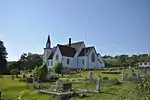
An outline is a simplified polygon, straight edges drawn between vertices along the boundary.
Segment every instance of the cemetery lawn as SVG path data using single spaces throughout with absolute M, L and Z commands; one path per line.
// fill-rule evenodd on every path
M 18 100 L 16 99 L 20 96 L 21 99 L 19 100 L 32 100 L 32 96 L 36 97 L 35 98 L 35 100 L 53 100 L 52 97 L 53 96 L 45 95 L 41 94 L 36 91 L 31 89 L 26 83 L 20 82 L 16 79 L 14 80 L 11 79 L 10 76 L 5 76 L 5 78 L 0 78 L 0 91 L 1 89 L 4 94 L 4 100 Z
M 5 76 L 4 78 L 0 78 L 0 89 L 4 94 L 4 96 L 5 100 L 16 100 L 19 95 L 21 96 L 21 99 L 19 100 L 32 100 L 32 96 L 36 97 L 35 98 L 34 100 L 55 100 L 53 96 L 49 95 L 41 94 L 39 93 L 35 90 L 31 89 L 26 83 L 20 82 L 17 79 L 13 80 L 12 80 L 10 76 Z M 105 81 L 107 82 L 101 84 L 101 92 L 103 93 L 95 94 L 91 94 L 87 95 L 90 97 L 82 98 L 74 97 L 69 100 L 123 100 L 122 97 L 122 96 L 127 95 L 125 96 L 129 95 L 132 96 L 132 94 L 129 94 L 129 90 L 133 88 L 134 87 L 134 83 L 126 82 L 122 82 L 122 84 L 118 85 L 111 85 L 113 84 L 109 81 Z M 86 71 L 81 73 L 70 75 L 65 75 L 65 76 L 61 78 L 61 80 L 68 81 L 72 82 L 73 84 L 73 88 L 79 89 L 94 90 L 95 90 L 95 83 L 82 82 L 82 80 L 86 78 L 88 75 L 89 71 Z M 108 77 L 110 81 L 116 78 L 120 81 L 122 81 L 122 77 L 121 74 L 104 74 L 100 72 L 102 71 L 94 71 L 94 77 L 97 78 L 98 78 L 99 74 L 102 77 Z M 137 99 L 132 99 L 135 100 Z M 128 73 L 130 73 L 129 71 Z

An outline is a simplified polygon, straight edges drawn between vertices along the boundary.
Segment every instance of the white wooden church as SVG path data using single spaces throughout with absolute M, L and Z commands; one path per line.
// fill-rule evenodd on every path
M 57 44 L 57 46 L 53 47 L 51 47 L 51 42 L 49 34 L 48 37 L 46 45 L 46 48 L 44 48 L 43 60 L 45 61 L 48 67 L 48 68 L 52 68 L 55 63 L 60 62 L 63 64 L 63 67 L 67 67 L 69 69 L 99 69 L 105 66 L 103 61 L 100 55 L 100 54 L 97 53 L 95 48 L 93 47 L 95 46 L 86 47 L 83 41 L 79 42 L 72 43 L 71 40 L 71 38 L 69 38 L 68 44 L 64 44 L 64 45 Z

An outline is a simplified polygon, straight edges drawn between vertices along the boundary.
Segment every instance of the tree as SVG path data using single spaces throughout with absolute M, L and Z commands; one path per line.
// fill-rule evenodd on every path
M 39 68 L 39 80 L 44 80 L 45 79 L 48 72 L 48 67 L 47 69 L 46 64 L 44 64 L 40 67 Z
M 7 54 L 6 49 L 2 41 L 0 41 L 0 73 L 7 73 L 7 59 L 6 61 L 7 56 L 8 52 Z
M 45 79 L 48 72 L 48 67 L 47 69 L 46 64 L 44 64 L 39 67 L 35 67 L 34 71 L 33 72 L 33 76 L 37 78 L 39 81 L 43 81 Z
M 38 78 L 38 76 L 39 70 L 38 72 L 38 67 L 36 66 L 33 71 L 33 76 L 37 78 Z
M 16 77 L 18 77 L 18 73 L 19 73 L 18 69 L 13 69 L 10 71 L 11 75 L 16 75 Z
M 13 69 L 19 69 L 19 63 L 17 62 L 11 62 L 13 63 L 8 66 L 8 70 L 11 71 Z
M 35 68 L 35 66 L 40 67 L 38 66 L 42 65 L 43 61 L 42 56 L 38 54 L 34 54 L 30 53 L 26 54 L 27 53 L 23 53 L 21 56 L 21 57 L 19 61 L 19 65 L 20 65 L 22 69 L 31 69 L 31 70 Z
M 62 71 L 63 67 L 62 63 L 59 62 L 54 65 L 54 69 L 55 73 L 60 74 L 61 74 L 61 69 Z

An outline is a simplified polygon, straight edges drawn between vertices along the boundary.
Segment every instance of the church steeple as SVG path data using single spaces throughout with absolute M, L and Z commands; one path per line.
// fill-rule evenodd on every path
M 48 35 L 47 43 L 46 44 L 46 48 L 51 48 L 51 46 L 50 35 Z

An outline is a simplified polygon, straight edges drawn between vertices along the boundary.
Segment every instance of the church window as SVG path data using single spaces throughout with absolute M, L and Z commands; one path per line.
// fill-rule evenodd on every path
M 56 60 L 59 60 L 59 57 L 57 53 L 56 58 Z
M 51 61 L 51 66 L 53 66 L 53 61 Z
M 47 66 L 49 66 L 49 62 L 47 60 Z
M 82 61 L 82 65 L 84 65 L 84 58 Z
M 70 60 L 71 59 L 67 58 L 67 64 L 70 64 Z
M 95 62 L 95 55 L 96 54 L 92 53 L 91 60 L 93 62 Z

